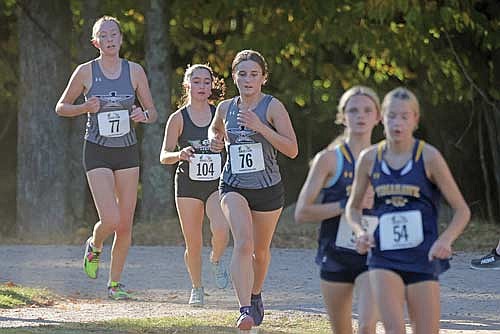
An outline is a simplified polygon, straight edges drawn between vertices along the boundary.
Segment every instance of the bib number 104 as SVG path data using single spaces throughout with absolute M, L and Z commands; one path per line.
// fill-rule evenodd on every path
M 198 177 L 205 176 L 213 176 L 214 174 L 214 167 L 212 163 L 208 163 L 205 162 L 201 163 L 197 163 L 196 166 L 197 171 L 196 174 Z
M 189 176 L 191 180 L 202 181 L 211 181 L 216 179 L 220 176 L 221 172 L 221 158 L 219 154 L 194 154 L 191 159 L 189 167 Z

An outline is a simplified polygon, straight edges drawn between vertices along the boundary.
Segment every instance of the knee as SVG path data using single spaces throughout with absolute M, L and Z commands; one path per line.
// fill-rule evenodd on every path
M 271 257 L 270 249 L 268 248 L 264 249 L 256 250 L 254 251 L 255 261 L 260 262 L 262 262 L 269 261 Z
M 227 239 L 229 235 L 229 230 L 227 226 L 224 226 L 226 225 L 222 223 L 214 224 L 212 223 L 211 225 L 212 237 L 216 239 Z
M 110 212 L 111 213 L 106 213 L 101 216 L 100 219 L 101 223 L 108 228 L 114 230 L 112 231 L 116 231 L 119 229 L 120 225 L 120 216 L 119 212 L 112 213 Z
M 132 224 L 127 222 L 122 222 L 118 224 L 115 229 L 115 233 L 120 236 L 127 236 L 127 235 L 131 236 L 132 234 Z
M 189 242 L 186 242 L 186 247 L 185 245 L 186 251 L 186 252 L 190 254 L 191 255 L 201 254 L 202 248 L 203 247 L 202 240 L 200 239 L 190 239 Z
M 254 251 L 253 242 L 250 240 L 240 240 L 242 241 L 235 242 L 234 250 L 238 255 L 243 256 L 252 256 Z

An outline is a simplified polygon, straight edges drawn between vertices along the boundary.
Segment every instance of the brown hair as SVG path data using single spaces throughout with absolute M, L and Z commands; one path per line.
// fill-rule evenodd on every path
M 121 26 L 119 21 L 116 17 L 105 15 L 96 20 L 96 21 L 93 26 L 92 31 L 92 40 L 95 40 L 99 31 L 99 29 L 102 23 L 106 21 L 110 21 L 115 22 L 118 27 L 120 34 L 122 34 Z
M 183 94 L 179 100 L 177 105 L 179 109 L 189 104 L 190 100 L 189 94 L 187 86 L 189 84 L 194 71 L 198 69 L 204 69 L 208 71 L 211 77 L 212 85 L 211 94 L 209 98 L 209 102 L 216 103 L 224 98 L 225 93 L 226 89 L 224 79 L 215 76 L 212 69 L 209 64 L 192 64 L 194 65 L 189 65 L 185 71 L 182 83 L 183 90 Z
M 262 70 L 262 74 L 265 76 L 268 76 L 269 71 L 267 63 L 265 59 L 259 52 L 252 50 L 242 50 L 236 55 L 232 63 L 232 72 L 233 74 L 236 70 L 237 65 L 244 61 L 249 60 L 256 62 L 260 66 Z

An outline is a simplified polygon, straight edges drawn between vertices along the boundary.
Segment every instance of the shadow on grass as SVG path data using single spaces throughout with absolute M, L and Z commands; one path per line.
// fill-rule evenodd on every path
M 74 334 L 94 334 L 140 334 L 191 334 L 233 334 L 237 333 L 246 334 L 287 334 L 293 332 L 277 330 L 269 330 L 261 328 L 255 328 L 249 331 L 241 331 L 233 327 L 225 326 L 206 325 L 180 326 L 170 326 L 166 327 L 153 325 L 148 328 L 141 326 L 138 328 L 131 327 L 127 328 L 124 327 L 120 328 L 112 325 L 108 327 L 105 323 L 89 324 L 83 324 L 67 323 L 59 326 L 52 325 L 35 327 L 31 326 L 12 328 L 6 328 L 2 329 L 2 333 L 9 334 L 61 334 L 69 333 Z M 0 322 L 4 319 L 0 317 Z M 23 318 L 19 320 L 25 321 Z

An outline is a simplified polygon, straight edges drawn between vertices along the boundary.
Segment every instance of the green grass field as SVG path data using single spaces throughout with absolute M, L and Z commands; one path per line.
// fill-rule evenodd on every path
M 37 289 L 21 287 L 16 285 L 12 283 L 7 283 L 0 286 L 0 309 L 4 309 L 29 306 L 35 307 L 42 306 L 49 306 L 53 305 L 54 301 L 54 296 L 48 291 L 44 289 Z

